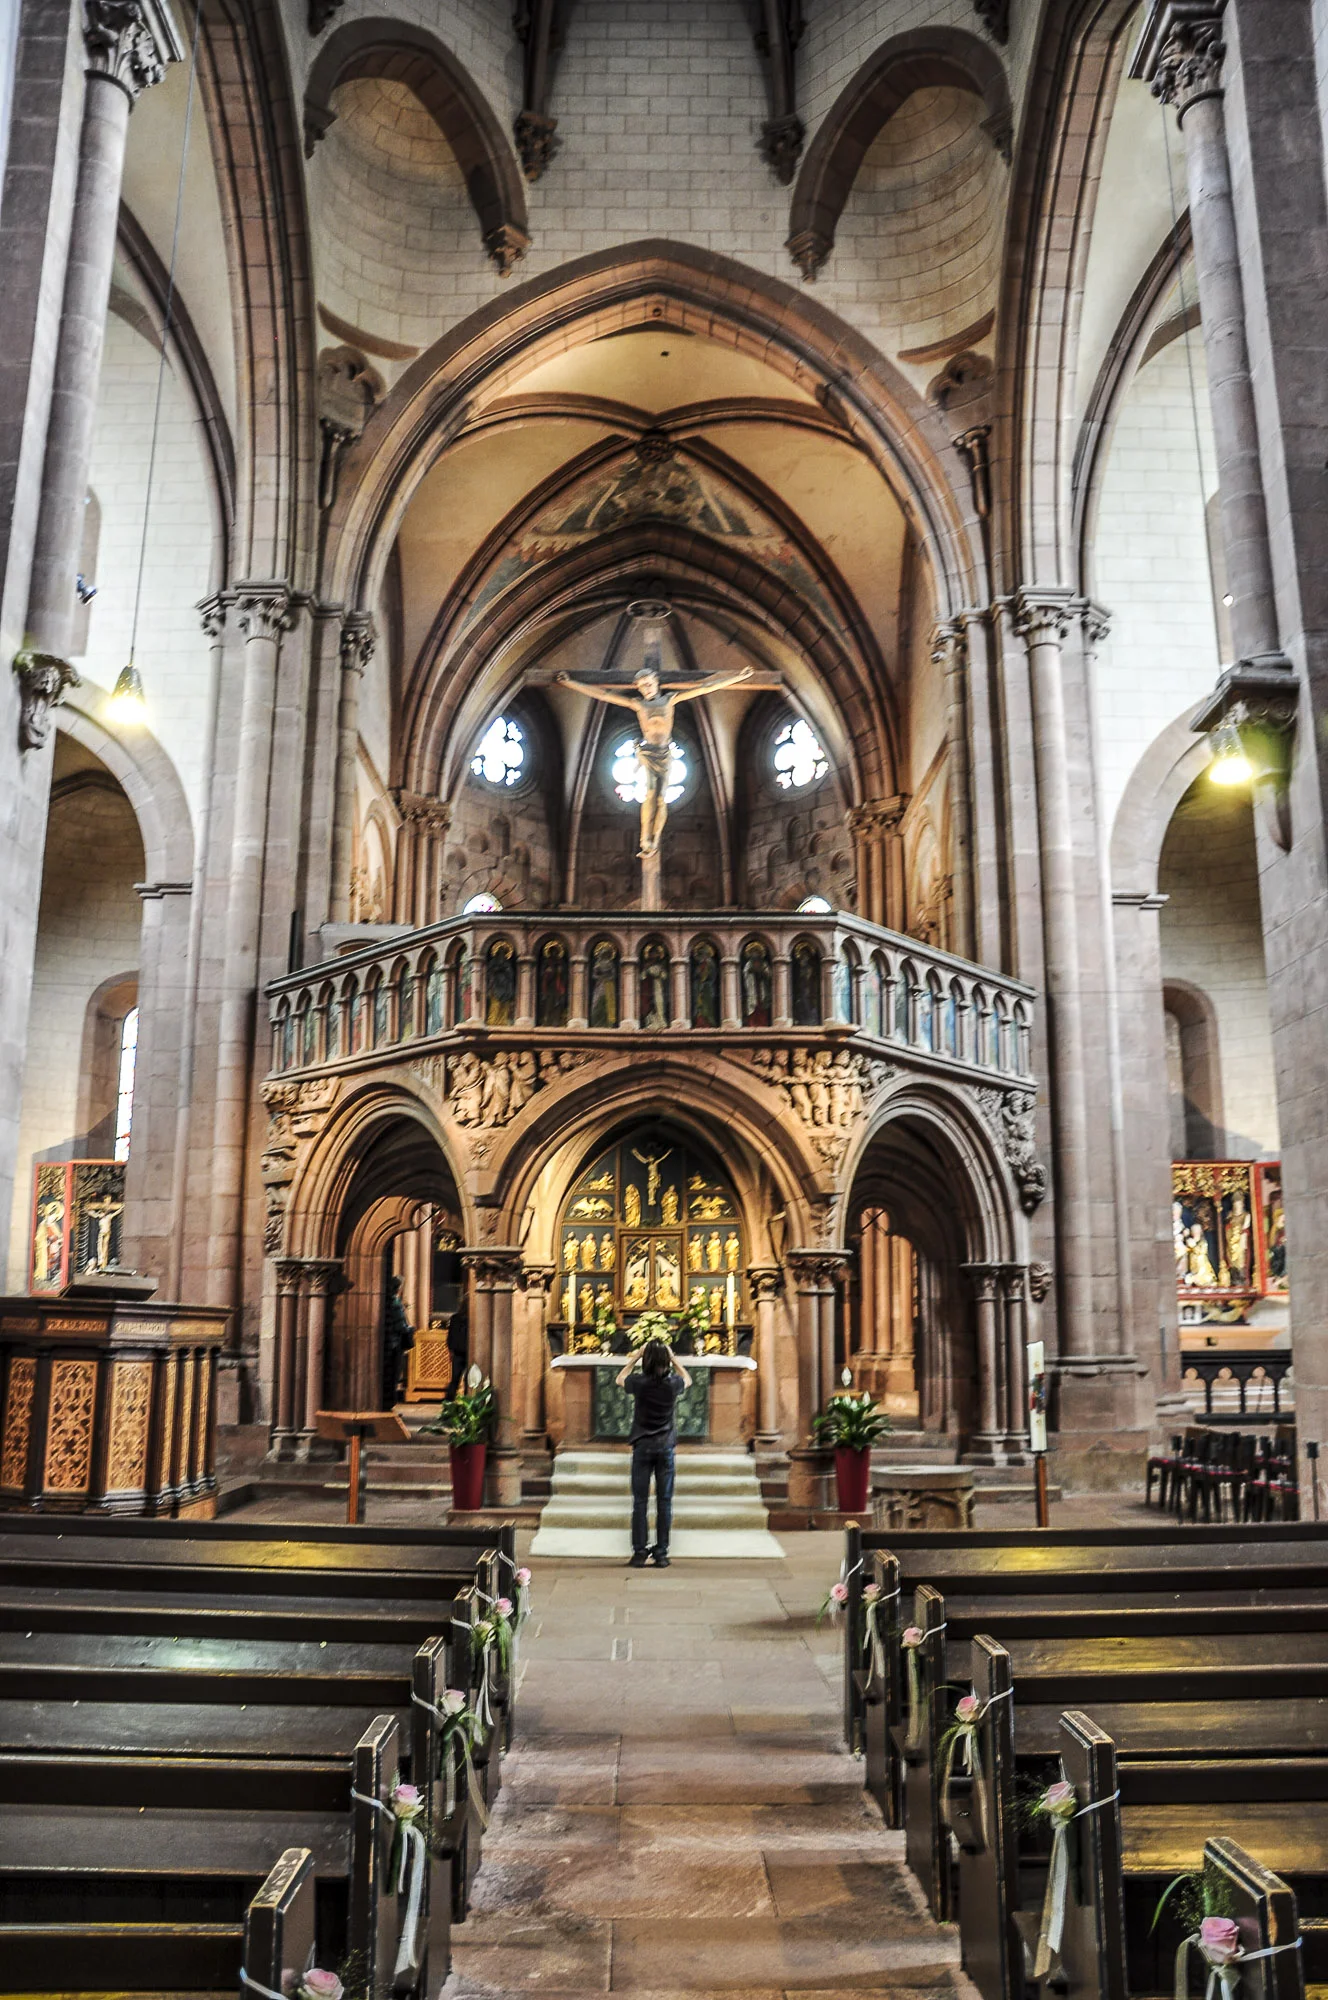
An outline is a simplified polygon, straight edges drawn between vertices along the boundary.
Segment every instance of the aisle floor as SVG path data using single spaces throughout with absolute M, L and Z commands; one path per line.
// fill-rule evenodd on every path
M 754 1566 L 678 1561 L 665 1572 L 556 1560 L 535 1565 L 535 1611 L 524 1633 L 519 1738 L 509 1757 L 470 1917 L 456 1932 L 448 2000 L 507 1994 L 680 1996 L 764 2000 L 848 1992 L 976 1996 L 959 1968 L 956 1933 L 931 1922 L 902 1858 L 902 1836 L 886 1830 L 862 1790 L 862 1766 L 845 1752 L 840 1734 L 838 1629 L 814 1630 L 814 1610 L 837 1571 L 842 1537 L 802 1534 L 787 1559 Z

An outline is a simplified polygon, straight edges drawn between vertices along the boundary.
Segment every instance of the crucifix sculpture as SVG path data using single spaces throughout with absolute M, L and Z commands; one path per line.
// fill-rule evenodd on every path
M 635 697 L 621 690 L 582 683 L 563 671 L 557 677 L 558 683 L 595 700 L 630 709 L 636 717 L 640 733 L 636 748 L 647 788 L 641 804 L 639 857 L 642 862 L 642 909 L 661 908 L 659 847 L 668 812 L 665 796 L 673 753 L 672 734 L 676 705 L 747 681 L 755 670 L 748 664 L 732 674 L 714 674 L 697 683 L 661 681 L 660 630 L 672 611 L 668 604 L 645 600 L 630 604 L 627 615 L 644 623 L 644 665 L 631 682 L 637 691 Z

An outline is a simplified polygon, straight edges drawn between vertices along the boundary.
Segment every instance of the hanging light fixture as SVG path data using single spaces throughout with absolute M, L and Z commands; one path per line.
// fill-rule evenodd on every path
M 1228 712 L 1219 721 L 1210 738 L 1214 754 L 1212 763 L 1208 766 L 1208 775 L 1213 783 L 1227 787 L 1235 787 L 1250 784 L 1256 775 L 1254 766 L 1246 752 L 1238 724 L 1232 713 Z
M 109 715 L 122 726 L 142 726 L 147 719 L 147 702 L 142 678 L 135 660 L 148 544 L 150 513 L 159 439 L 168 342 L 170 337 L 186 175 L 193 115 L 202 0 L 196 0 L 172 241 L 163 314 L 150 445 L 128 659 L 119 674 L 108 704 Z

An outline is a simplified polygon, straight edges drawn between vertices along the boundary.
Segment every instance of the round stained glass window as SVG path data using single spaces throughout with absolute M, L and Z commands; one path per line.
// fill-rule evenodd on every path
M 501 911 L 501 902 L 489 892 L 481 892 L 471 897 L 463 906 L 462 914 L 470 915 L 495 913 Z
M 797 905 L 797 914 L 831 914 L 834 906 L 825 898 L 819 895 L 810 895 Z
M 612 780 L 617 797 L 626 803 L 639 805 L 645 800 L 647 789 L 646 772 L 639 758 L 636 738 L 624 737 L 614 749 L 611 771 Z M 673 804 L 681 797 L 687 781 L 688 771 L 685 753 L 676 742 L 671 742 L 669 771 L 663 796 L 665 805 Z
M 828 760 L 820 742 L 806 721 L 799 718 L 784 725 L 775 737 L 773 752 L 773 762 L 777 786 L 787 790 L 800 790 L 819 782 L 828 772 Z
M 472 773 L 494 786 L 510 787 L 519 781 L 525 762 L 525 746 L 523 734 L 519 726 L 508 718 L 500 716 L 491 723 L 481 738 L 471 764 Z

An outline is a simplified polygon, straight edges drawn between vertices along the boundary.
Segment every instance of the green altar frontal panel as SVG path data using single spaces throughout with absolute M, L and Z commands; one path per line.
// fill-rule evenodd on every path
M 593 1405 L 593 1428 L 595 1439 L 624 1440 L 630 1435 L 633 1413 L 633 1399 L 626 1389 L 618 1386 L 615 1371 L 607 1367 L 594 1370 Z M 706 1440 L 709 1432 L 709 1369 L 697 1371 L 677 1403 L 677 1433 L 681 1440 Z

